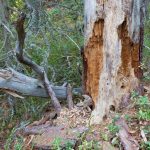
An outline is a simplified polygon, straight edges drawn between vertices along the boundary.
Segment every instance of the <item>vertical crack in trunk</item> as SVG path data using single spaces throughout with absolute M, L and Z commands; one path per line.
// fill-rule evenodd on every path
M 104 20 L 102 19 L 99 20 L 94 23 L 93 33 L 86 46 L 85 47 L 83 58 L 84 71 L 83 75 L 84 83 L 83 87 L 86 94 L 89 94 L 92 98 L 95 104 L 96 100 L 97 101 L 99 85 L 99 81 L 100 75 L 103 65 L 103 36 Z

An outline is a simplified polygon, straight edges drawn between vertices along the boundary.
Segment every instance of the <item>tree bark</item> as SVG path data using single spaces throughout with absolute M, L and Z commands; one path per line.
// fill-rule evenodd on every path
M 92 0 L 85 0 L 85 38 L 84 57 L 83 55 L 84 63 L 84 78 L 84 92 L 92 97 L 95 107 L 94 111 L 92 113 L 92 123 L 100 123 L 109 113 L 110 108 L 114 107 L 116 110 L 119 105 L 122 99 L 126 93 L 130 92 L 138 86 L 139 82 L 138 78 L 142 77 L 142 72 L 139 66 L 140 66 L 141 57 L 143 40 L 143 26 L 145 6 L 145 0 L 115 0 L 98 0 L 100 1 Z

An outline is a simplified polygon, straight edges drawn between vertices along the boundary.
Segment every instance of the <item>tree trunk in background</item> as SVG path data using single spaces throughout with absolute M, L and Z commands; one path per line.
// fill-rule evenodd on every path
M 10 41 L 8 41 L 8 32 L 6 28 L 4 26 L 5 24 L 7 26 L 9 18 L 9 14 L 8 10 L 7 6 L 8 8 L 7 0 L 0 0 L 0 22 L 1 20 L 3 24 L 3 32 L 5 40 L 5 44 L 4 47 L 8 49 L 5 50 L 11 50 L 7 48 L 9 44 Z
M 2 23 L 3 34 L 4 40 L 3 48 L 1 49 L 5 49 L 3 50 L 7 53 L 9 52 L 11 48 L 10 47 L 10 34 L 6 28 L 9 28 L 8 21 L 9 23 L 9 15 L 10 15 L 9 13 L 7 0 L 0 0 L 0 20 Z M 6 66 L 7 64 L 9 65 L 11 63 L 9 59 L 9 57 L 6 61 Z
M 145 8 L 145 0 L 85 0 L 85 35 L 84 60 L 84 91 L 91 96 L 93 100 L 95 105 L 95 109 L 92 113 L 92 123 L 100 123 L 108 114 L 111 107 L 117 108 L 125 95 L 130 92 L 138 86 L 138 79 L 142 76 L 142 72 L 140 68 L 139 69 L 141 58 L 141 51 L 143 43 L 143 24 Z

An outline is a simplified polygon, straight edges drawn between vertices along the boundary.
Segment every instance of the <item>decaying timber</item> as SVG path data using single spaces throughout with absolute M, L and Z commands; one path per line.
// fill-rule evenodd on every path
M 111 107 L 113 106 L 117 109 L 122 98 L 126 93 L 130 92 L 139 85 L 138 80 L 142 75 L 142 72 L 140 68 L 142 46 L 143 44 L 143 26 L 145 7 L 145 0 L 85 0 L 85 38 L 84 57 L 83 55 L 84 63 L 84 85 L 83 85 L 85 93 L 90 95 L 94 102 L 95 108 L 92 114 L 92 123 L 100 123 L 103 119 L 103 117 L 107 116 Z
M 14 70 L 10 68 L 6 69 L 1 69 L 0 72 L 0 90 L 3 91 L 10 91 L 15 92 L 24 96 L 32 96 L 39 97 L 48 98 L 49 96 L 46 91 L 43 84 L 40 80 L 29 77 Z M 57 98 L 60 99 L 67 99 L 67 87 L 61 86 L 52 86 L 52 90 L 53 89 L 55 93 Z M 75 88 L 72 90 L 72 94 L 75 95 L 82 94 L 82 89 L 80 88 Z

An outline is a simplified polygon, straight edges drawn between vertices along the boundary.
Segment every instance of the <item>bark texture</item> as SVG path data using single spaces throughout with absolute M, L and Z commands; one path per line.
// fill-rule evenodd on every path
M 92 123 L 100 123 L 104 117 L 108 115 L 109 111 L 112 106 L 116 108 L 118 107 L 121 100 L 124 95 L 134 89 L 138 86 L 138 78 L 142 77 L 142 72 L 140 68 L 141 54 L 143 38 L 143 24 L 145 8 L 145 0 L 106 0 L 85 0 L 85 36 L 84 61 L 84 89 L 85 93 L 91 96 L 95 104 L 95 108 L 92 114 Z

